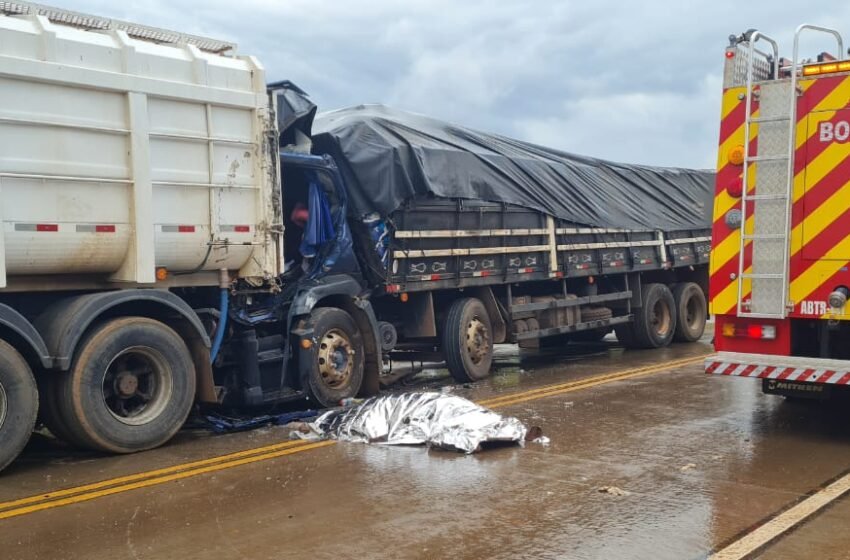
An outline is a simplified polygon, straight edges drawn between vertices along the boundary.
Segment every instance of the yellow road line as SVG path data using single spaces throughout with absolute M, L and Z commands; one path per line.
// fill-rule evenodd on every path
M 65 497 L 72 495 L 104 488 L 111 486 L 136 482 L 148 478 L 161 476 L 222 462 L 298 446 L 306 444 L 304 440 L 296 440 L 247 450 L 187 463 L 180 464 L 165 468 L 153 470 L 106 480 L 20 499 L 0 503 L 0 511 L 33 503 Z
M 244 458 L 153 478 L 149 478 L 133 483 L 110 487 L 100 490 L 73 495 L 66 498 L 39 503 L 0 512 L 0 520 L 6 519 L 53 508 L 74 504 L 128 491 L 152 486 L 231 468 L 242 465 L 307 451 L 318 448 L 333 445 L 335 441 L 320 441 Z
M 229 454 L 130 475 L 0 503 L 0 520 L 7 519 L 54 508 L 83 502 L 132 490 L 148 487 L 301 452 L 335 444 L 334 440 L 311 443 L 300 441 L 288 441 L 282 443 L 241 451 Z M 557 395 L 572 391 L 664 371 L 702 361 L 706 356 L 701 356 L 667 363 L 660 365 L 629 369 L 576 381 L 556 384 L 479 401 L 480 405 L 496 408 Z
M 622 380 L 658 373 L 679 367 L 702 362 L 707 356 L 703 355 L 698 357 L 669 362 L 659 365 L 636 368 L 599 376 L 595 376 L 580 380 L 559 384 L 547 386 L 515 394 L 483 400 L 477 403 L 490 408 L 499 408 L 511 405 L 552 396 Z
M 709 560 L 742 560 L 751 554 L 787 532 L 811 516 L 824 508 L 850 491 L 850 473 L 835 481 L 799 503 L 709 557 Z

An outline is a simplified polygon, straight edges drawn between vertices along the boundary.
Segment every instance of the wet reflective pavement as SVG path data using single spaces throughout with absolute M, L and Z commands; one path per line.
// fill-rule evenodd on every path
M 514 348 L 501 348 L 494 378 L 470 387 L 452 387 L 453 393 L 477 400 L 524 394 L 536 388 L 696 358 L 691 364 L 632 378 L 556 393 L 528 393 L 528 400 L 510 399 L 498 411 L 542 428 L 551 443 L 497 448 L 466 456 L 442 451 L 345 443 L 250 452 L 219 468 L 172 480 L 169 473 L 132 478 L 134 474 L 286 442 L 287 431 L 277 427 L 221 436 L 186 430 L 168 447 L 135 456 L 109 457 L 71 453 L 52 444 L 37 441 L 0 480 L 0 512 L 25 512 L 0 521 L 0 555 L 3 559 L 244 558 L 702 558 L 732 542 L 850 469 L 850 424 L 847 413 L 834 407 L 796 403 L 761 394 L 757 381 L 705 376 L 697 357 L 712 351 L 707 344 L 679 345 L 660 351 L 626 352 L 609 345 L 518 355 Z M 845 497 L 756 553 L 759 558 L 847 558 L 850 539 L 843 530 L 850 519 L 850 498 Z M 427 370 L 409 377 L 394 390 L 432 389 L 450 384 L 443 371 Z M 105 486 L 8 505 L 12 501 L 106 480 L 114 481 Z M 47 503 L 42 510 L 23 509 Z

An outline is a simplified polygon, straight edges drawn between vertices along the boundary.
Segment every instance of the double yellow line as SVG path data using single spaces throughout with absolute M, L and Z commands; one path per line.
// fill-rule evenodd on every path
M 552 396 L 622 380 L 630 379 L 670 370 L 680 367 L 702 362 L 706 356 L 701 356 L 669 362 L 662 364 L 624 370 L 605 375 L 595 376 L 580 380 L 553 385 L 549 385 L 536 389 L 489 399 L 478 401 L 480 405 L 490 408 L 498 408 L 538 399 Z
M 334 441 L 322 441 L 311 443 L 304 441 L 289 441 L 283 443 L 262 447 L 169 467 L 126 476 L 6 502 L 0 503 L 0 520 L 6 519 L 57 507 L 79 503 L 131 490 L 144 488 L 265 460 L 284 456 L 332 445 Z
M 257 462 L 295 454 L 333 445 L 334 441 L 307 442 L 303 441 L 289 441 L 281 443 L 149 471 L 0 503 L 0 521 L 45 510 L 84 502 L 116 494 L 219 471 Z M 499 408 L 622 380 L 649 375 L 700 362 L 706 357 L 700 356 L 653 366 L 630 369 L 576 381 L 544 386 L 539 388 L 479 401 L 478 404 L 492 408 Z

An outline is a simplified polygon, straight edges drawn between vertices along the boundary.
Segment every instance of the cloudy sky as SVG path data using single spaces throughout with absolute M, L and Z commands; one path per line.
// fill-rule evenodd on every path
M 788 56 L 794 27 L 804 22 L 843 28 L 850 42 L 850 2 L 843 0 L 821 1 L 706 0 L 702 1 L 596 0 L 225 0 L 42 0 L 53 5 L 237 42 L 240 53 L 256 55 L 266 67 L 268 81 L 290 79 L 308 92 L 323 111 L 361 103 L 378 102 L 569 151 L 626 162 L 697 167 L 714 167 L 724 46 L 729 34 L 755 27 L 780 39 Z M 826 41 L 811 40 L 804 55 L 829 48 Z

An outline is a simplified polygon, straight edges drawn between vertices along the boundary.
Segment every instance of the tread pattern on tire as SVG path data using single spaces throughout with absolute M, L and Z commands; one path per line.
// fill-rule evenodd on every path
M 672 289 L 674 299 L 676 314 L 680 315 L 681 299 L 686 290 L 696 290 L 697 297 L 701 298 L 703 318 L 702 330 L 699 336 L 695 336 L 687 331 L 687 327 L 682 320 L 682 317 L 678 315 L 673 341 L 682 342 L 693 342 L 699 339 L 704 331 L 705 327 L 705 323 L 708 317 L 707 306 L 704 294 L 701 287 L 695 283 L 688 282 L 676 284 Z
M 154 448 L 168 441 L 180 428 L 191 410 L 194 399 L 195 383 L 194 366 L 188 349 L 178 334 L 165 324 L 152 319 L 134 316 L 113 319 L 100 325 L 91 331 L 80 344 L 71 371 L 58 374 L 50 378 L 53 386 L 49 388 L 48 398 L 54 399 L 49 415 L 51 424 L 58 429 L 58 435 L 75 446 L 109 453 L 129 453 Z M 183 406 L 179 414 L 182 418 L 171 427 L 167 436 L 157 437 L 152 444 L 118 443 L 113 440 L 107 440 L 98 435 L 86 415 L 81 412 L 83 405 L 80 393 L 83 389 L 77 383 L 75 371 L 82 359 L 95 352 L 88 346 L 101 338 L 112 336 L 122 328 L 136 324 L 153 326 L 182 344 L 183 355 L 179 357 L 185 364 L 189 373 L 186 377 L 186 390 L 191 396 L 184 395 L 188 400 L 188 406 Z
M 38 413 L 39 402 L 37 386 L 29 366 L 22 356 L 7 342 L 0 340 L 0 362 L 7 371 L 2 375 L 7 379 L 8 387 L 4 384 L 7 401 L 6 417 L 0 431 L 0 471 L 14 460 L 25 447 L 35 425 Z
M 444 319 L 444 330 L 442 340 L 442 348 L 448 369 L 453 378 L 460 383 L 479 381 L 468 374 L 464 361 L 464 355 L 465 351 L 460 341 L 456 327 L 461 323 L 467 307 L 477 302 L 489 324 L 489 317 L 481 301 L 474 298 L 463 298 L 453 301 Z M 492 340 L 491 342 L 491 358 L 488 364 L 488 373 L 492 360 Z M 492 334 L 491 325 L 487 325 Z

